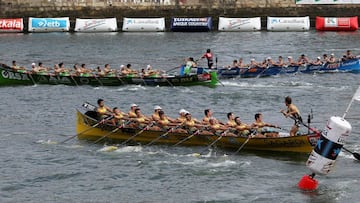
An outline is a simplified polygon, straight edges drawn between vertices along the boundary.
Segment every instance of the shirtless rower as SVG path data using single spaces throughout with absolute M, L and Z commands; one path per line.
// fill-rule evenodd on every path
M 254 117 L 255 117 L 255 121 L 252 123 L 252 127 L 255 128 L 257 128 L 257 135 L 256 133 L 255 137 L 278 137 L 278 132 L 273 132 L 269 129 L 265 127 L 268 127 L 279 128 L 278 126 L 273 124 L 267 123 L 263 121 L 263 115 L 260 113 L 256 113 Z
M 210 118 L 208 128 L 207 128 L 209 132 L 218 136 L 235 136 L 235 134 L 229 132 L 229 127 L 226 126 L 219 123 L 216 119 L 212 118 Z
M 235 128 L 235 130 L 234 134 L 239 136 L 243 136 L 246 137 L 250 135 L 250 130 L 253 129 L 252 126 L 248 125 L 249 124 L 242 123 L 241 119 L 239 118 L 241 117 L 235 117 L 235 121 L 236 125 L 234 128 Z
M 295 122 L 290 131 L 290 136 L 295 136 L 297 132 L 299 129 L 300 125 L 302 122 L 302 118 L 300 112 L 297 107 L 296 105 L 292 104 L 292 100 L 291 97 L 287 96 L 285 99 L 285 105 L 287 106 L 287 110 L 281 110 L 280 112 L 284 114 L 285 117 L 290 117 L 295 120 Z
M 234 114 L 232 112 L 229 112 L 228 114 L 227 112 L 227 116 L 228 120 L 226 124 L 228 127 L 234 128 L 236 126 L 235 117 L 234 119 Z

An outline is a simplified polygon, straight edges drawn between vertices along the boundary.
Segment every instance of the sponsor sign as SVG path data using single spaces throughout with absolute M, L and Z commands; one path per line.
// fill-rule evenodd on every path
M 350 18 L 333 18 L 325 17 L 325 19 L 324 23 L 325 27 L 346 27 L 346 28 L 350 27 Z
M 229 18 L 219 17 L 219 28 L 218 26 L 219 31 L 249 31 L 260 30 L 261 28 L 261 22 L 260 17 L 248 18 Z
M 296 0 L 296 4 L 360 4 L 360 0 Z
M 21 18 L 15 18 L 13 19 L 0 19 L 0 32 L 19 32 L 23 31 L 23 19 Z
M 109 18 L 107 19 L 76 19 L 75 31 L 84 32 L 95 32 L 116 31 L 117 29 L 117 22 L 116 18 Z
M 267 17 L 267 30 L 276 31 L 302 31 L 309 30 L 310 28 L 310 20 L 308 16 L 304 17 Z
M 195 18 L 181 18 L 175 17 L 171 19 L 171 30 L 174 31 L 210 31 L 212 26 L 212 21 L 211 17 Z
M 181 26 L 186 27 L 191 26 L 189 27 L 196 26 L 207 26 L 208 24 L 208 18 L 173 18 L 173 22 L 172 25 L 175 26 Z
M 69 18 L 67 17 L 63 17 L 65 18 L 29 18 L 29 31 L 68 31 L 70 26 Z
M 165 18 L 124 18 L 123 21 L 123 25 L 122 30 L 125 31 L 164 31 L 165 29 Z

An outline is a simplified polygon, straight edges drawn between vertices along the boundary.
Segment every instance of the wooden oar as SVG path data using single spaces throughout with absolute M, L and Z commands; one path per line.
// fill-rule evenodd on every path
M 92 74 L 94 78 L 98 81 L 101 86 L 103 86 L 103 84 L 100 80 L 96 75 L 97 74 L 92 73 L 94 74 Z
M 116 132 L 123 127 L 121 126 L 123 125 L 116 127 L 115 129 L 101 137 L 91 144 L 95 144 L 99 142 L 111 134 Z
M 32 75 L 32 73 L 30 72 L 25 73 L 27 74 L 33 83 L 35 86 L 36 84 L 36 83 L 33 78 Z
M 252 134 L 250 134 L 246 140 L 245 139 L 244 143 L 232 154 L 235 155 L 239 152 L 240 152 L 243 147 L 247 144 L 252 137 Z
M 225 135 L 226 137 L 226 135 L 229 130 L 228 128 L 227 130 L 223 132 L 219 137 L 218 135 L 218 138 L 206 147 L 207 148 L 202 151 L 203 152 L 198 153 L 194 153 L 194 156 L 200 156 L 206 151 L 210 148 L 217 142 L 223 138 Z
M 164 72 L 166 73 L 181 67 L 182 66 L 178 66 L 173 68 L 172 68 Z
M 109 117 L 108 117 L 104 119 L 103 119 L 97 123 L 86 129 L 77 134 L 74 135 L 66 139 L 59 143 L 62 144 L 76 137 L 77 136 L 82 134 L 96 127 L 102 123 L 106 120 L 112 119 L 113 117 L 111 116 Z
M 341 148 L 343 149 L 347 152 L 352 154 L 357 160 L 360 160 L 360 154 L 355 152 L 353 152 L 348 149 L 344 147 Z
M 196 130 L 194 133 L 187 137 L 181 140 L 172 146 L 176 146 L 188 140 L 194 136 L 200 133 L 200 130 Z
M 261 77 L 261 75 L 270 67 L 268 66 L 264 68 L 264 70 L 259 73 L 256 77 L 257 78 Z
M 132 121 L 129 121 L 116 127 L 115 129 L 101 137 L 91 144 L 95 144 L 99 142 L 108 136 L 116 132 L 120 129 L 125 128 L 123 127 L 131 122 Z
M 70 77 L 74 82 L 77 87 L 80 86 L 78 84 L 71 73 L 69 73 Z
M 218 59 L 216 56 L 215 61 L 215 69 L 217 69 Z
M 120 144 L 120 145 L 124 145 L 134 138 L 139 135 L 146 130 L 147 130 L 152 126 L 155 124 L 153 122 L 151 123 L 138 132 L 132 136 L 130 137 L 126 140 L 121 143 Z
M 174 87 L 174 85 L 165 77 L 163 77 L 167 82 L 170 86 Z
M 164 137 L 171 132 L 176 129 L 180 127 L 183 123 L 180 124 L 172 128 L 165 133 L 159 136 L 153 140 L 149 143 L 144 146 L 149 146 L 157 141 L 163 137 Z

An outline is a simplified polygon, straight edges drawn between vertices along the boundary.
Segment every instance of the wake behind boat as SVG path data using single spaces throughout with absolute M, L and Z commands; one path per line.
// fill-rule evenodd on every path
M 203 85 L 213 87 L 215 87 L 218 81 L 216 71 L 200 72 L 195 74 L 181 75 L 166 75 L 141 76 L 134 74 L 123 75 L 115 74 L 111 74 L 102 76 L 91 73 L 77 75 L 69 73 L 64 73 L 56 74 L 48 72 L 42 72 L 36 73 L 26 70 L 16 70 L 5 64 L 0 64 L 0 86 L 32 85 L 38 84 L 59 85 L 57 84 L 76 86 L 82 85 L 101 86 L 116 86 L 132 84 L 136 85 L 153 86 L 182 86 Z

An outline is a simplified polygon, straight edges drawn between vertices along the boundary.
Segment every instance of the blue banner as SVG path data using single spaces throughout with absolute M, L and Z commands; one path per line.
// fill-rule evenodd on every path
M 32 23 L 31 21 L 32 28 L 55 28 L 66 29 L 68 26 L 68 19 L 63 18 L 65 19 L 47 18 L 32 18 Z

